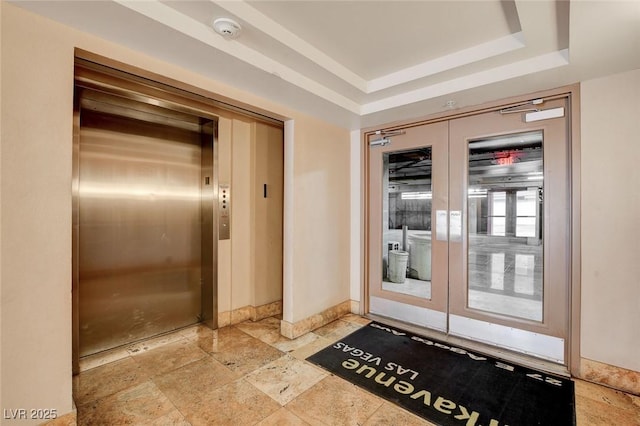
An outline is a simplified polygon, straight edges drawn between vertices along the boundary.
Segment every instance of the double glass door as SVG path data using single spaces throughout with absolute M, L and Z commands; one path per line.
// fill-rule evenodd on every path
M 542 109 L 555 111 L 556 118 L 540 120 L 518 112 L 496 111 L 406 128 L 387 145 L 371 144 L 369 151 L 369 312 L 566 365 L 569 309 L 569 176 L 567 98 L 543 102 Z

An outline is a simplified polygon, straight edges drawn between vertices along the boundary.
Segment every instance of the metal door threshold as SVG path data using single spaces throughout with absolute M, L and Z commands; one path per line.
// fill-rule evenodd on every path
M 416 326 L 412 324 L 373 314 L 366 314 L 365 317 L 369 319 L 406 330 L 421 336 L 432 338 L 448 344 L 475 351 L 511 363 L 567 378 L 571 376 L 567 366 L 548 361 L 494 346 L 455 336 L 449 334 L 426 328 Z

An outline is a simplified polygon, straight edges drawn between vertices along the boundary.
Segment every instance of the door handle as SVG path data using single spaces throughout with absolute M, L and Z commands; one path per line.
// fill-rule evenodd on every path
M 441 241 L 448 241 L 448 210 L 436 210 L 436 240 Z
M 449 237 L 451 242 L 462 242 L 462 212 L 459 210 L 451 210 L 449 213 Z
M 462 242 L 462 212 L 459 210 L 446 211 L 448 210 L 436 210 L 436 240 L 441 241 Z

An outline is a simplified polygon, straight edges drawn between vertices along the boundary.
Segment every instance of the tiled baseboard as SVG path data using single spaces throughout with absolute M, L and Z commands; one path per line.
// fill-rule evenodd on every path
M 278 301 L 256 307 L 252 306 L 247 306 L 230 311 L 220 312 L 218 315 L 218 327 L 224 327 L 230 325 L 237 324 L 248 320 L 257 321 L 269 317 L 282 314 L 282 301 Z
M 309 317 L 297 322 L 293 323 L 281 321 L 281 334 L 286 337 L 292 339 L 296 338 L 306 333 L 328 324 L 346 314 L 351 313 L 351 301 L 345 301 L 345 302 L 325 310 L 320 313 Z
M 640 372 L 630 370 L 591 360 L 585 358 L 581 358 L 580 367 L 580 378 L 592 382 L 614 388 L 619 390 L 637 395 L 640 395 Z

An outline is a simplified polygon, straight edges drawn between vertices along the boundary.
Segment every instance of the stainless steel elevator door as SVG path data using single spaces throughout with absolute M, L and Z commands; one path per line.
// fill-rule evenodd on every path
M 116 105 L 100 99 L 82 99 L 80 111 L 79 152 L 78 219 L 79 356 L 84 356 L 199 322 L 201 318 L 202 253 L 201 202 L 203 123 L 196 117 L 178 117 L 173 113 L 168 115 L 148 105 Z

